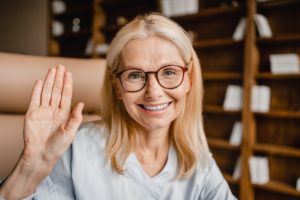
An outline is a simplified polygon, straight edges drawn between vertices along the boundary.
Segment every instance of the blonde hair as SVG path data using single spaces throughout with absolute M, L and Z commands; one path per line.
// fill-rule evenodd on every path
M 120 60 L 121 51 L 128 42 L 134 39 L 141 38 L 147 38 L 153 36 L 162 37 L 171 41 L 177 46 L 185 63 L 189 63 L 188 67 L 190 75 L 191 83 L 190 91 L 187 95 L 186 104 L 184 110 L 177 119 L 173 121 L 170 130 L 170 142 L 174 145 L 177 155 L 179 167 L 177 177 L 180 178 L 189 178 L 194 172 L 199 163 L 204 165 L 209 151 L 203 128 L 202 115 L 202 107 L 203 89 L 200 65 L 198 58 L 193 48 L 187 33 L 177 24 L 171 20 L 158 14 L 153 13 L 151 14 L 137 17 L 132 21 L 123 27 L 117 34 L 111 43 L 107 56 L 107 66 L 102 97 L 103 101 L 100 107 L 100 113 L 104 121 L 107 122 L 109 133 L 106 150 L 107 150 L 107 156 L 111 163 L 113 170 L 119 173 L 123 173 L 122 165 L 125 161 L 127 157 L 132 150 L 135 139 L 135 122 L 126 111 L 122 101 L 118 100 L 117 96 L 113 88 L 112 81 L 112 75 L 118 67 Z

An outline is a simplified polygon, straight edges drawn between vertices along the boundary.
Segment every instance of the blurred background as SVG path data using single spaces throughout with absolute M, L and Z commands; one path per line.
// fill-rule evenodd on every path
M 33 0 L 29 1 L 12 0 L 1 1 L 0 14 L 0 52 L 17 53 L 31 55 L 51 56 L 92 59 L 97 58 L 105 58 L 110 42 L 118 30 L 137 15 L 152 12 L 158 12 L 172 19 L 185 28 L 200 59 L 205 90 L 204 99 L 204 125 L 210 148 L 225 178 L 228 182 L 234 194 L 241 200 L 265 199 L 284 200 L 293 200 L 300 199 L 300 69 L 299 61 L 300 49 L 300 0 L 137 0 Z

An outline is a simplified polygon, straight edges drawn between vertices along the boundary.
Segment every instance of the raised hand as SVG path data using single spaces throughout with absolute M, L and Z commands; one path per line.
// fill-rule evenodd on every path
M 78 103 L 71 112 L 72 84 L 72 74 L 66 70 L 63 66 L 49 69 L 45 81 L 39 80 L 35 83 L 33 90 L 29 107 L 25 117 L 24 128 L 24 141 L 25 143 L 23 152 L 17 164 L 12 172 L 0 187 L 0 196 L 6 199 L 22 199 L 28 196 L 34 192 L 45 177 L 49 175 L 58 160 L 70 145 L 74 139 L 78 128 L 82 121 L 82 115 L 83 103 Z
M 82 121 L 82 115 L 83 103 L 78 103 L 70 113 L 73 83 L 72 80 L 72 74 L 66 70 L 61 64 L 59 67 L 49 69 L 45 81 L 39 80 L 35 83 L 29 107 L 25 117 L 24 128 L 24 150 L 21 158 L 28 162 L 32 162 L 31 165 L 35 162 L 49 162 L 49 164 L 53 166 L 71 144 Z

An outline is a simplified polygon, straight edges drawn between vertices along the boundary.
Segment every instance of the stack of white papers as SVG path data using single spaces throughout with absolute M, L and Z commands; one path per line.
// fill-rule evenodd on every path
M 300 176 L 297 180 L 296 186 L 296 190 L 299 191 L 300 191 Z
M 229 85 L 227 88 L 225 98 L 223 105 L 224 110 L 234 111 L 238 111 L 241 110 L 242 107 L 243 91 L 242 87 L 238 85 Z
M 295 73 L 299 73 L 300 71 L 299 62 L 299 58 L 297 54 L 290 53 L 288 54 L 272 54 L 270 55 L 271 71 L 274 74 L 280 74 Z
M 258 30 L 259 36 L 262 38 L 268 38 L 272 37 L 272 33 L 271 28 L 268 21 L 266 17 L 261 14 L 255 14 L 255 15 L 254 19 Z
M 252 87 L 251 94 L 251 110 L 254 112 L 269 112 L 271 94 L 271 90 L 269 86 L 259 85 L 261 86 L 256 85 Z
M 92 38 L 90 38 L 87 43 L 85 50 L 85 55 L 92 55 L 93 51 L 93 46 L 94 46 L 95 50 L 95 53 L 98 54 L 102 55 L 106 55 L 108 51 L 109 45 L 105 43 L 100 44 L 96 44 L 95 47 L 94 44 L 94 42 Z
M 52 2 L 52 6 L 51 4 L 52 8 L 52 12 L 55 14 L 60 14 L 65 12 L 66 10 L 66 5 L 64 1 L 59 0 L 55 0 L 53 1 Z
M 55 36 L 61 36 L 64 32 L 64 27 L 63 23 L 62 23 L 59 21 L 53 21 L 52 24 L 52 35 Z
M 242 142 L 242 123 L 240 122 L 235 122 L 232 130 L 230 138 L 229 143 L 233 145 L 240 145 Z
M 238 180 L 240 178 L 241 172 L 241 158 L 239 157 L 236 162 L 233 174 L 233 179 Z
M 163 15 L 168 16 L 168 17 L 175 16 L 191 14 L 197 13 L 199 10 L 199 1 L 197 0 L 161 0 L 161 6 Z
M 245 35 L 246 29 L 246 18 L 244 17 L 242 18 L 241 18 L 234 32 L 233 36 L 233 40 L 238 41 L 243 39 Z
M 249 160 L 250 174 L 251 178 L 251 182 L 255 184 L 264 184 L 270 181 L 269 173 L 269 165 L 268 160 L 266 157 L 252 156 L 251 156 Z

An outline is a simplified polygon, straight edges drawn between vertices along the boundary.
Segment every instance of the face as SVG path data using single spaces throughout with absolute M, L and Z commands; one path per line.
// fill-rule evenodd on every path
M 122 100 L 125 107 L 130 116 L 140 125 L 140 127 L 147 131 L 152 131 L 160 129 L 168 130 L 172 122 L 177 118 L 184 108 L 187 94 L 190 88 L 190 84 L 188 72 L 185 72 L 183 81 L 180 86 L 174 89 L 166 89 L 160 86 L 154 74 L 149 74 L 147 82 L 144 88 L 137 92 L 128 92 L 123 88 L 119 79 L 115 78 L 115 86 L 117 95 L 120 100 Z M 177 47 L 173 43 L 166 39 L 158 37 L 150 37 L 146 39 L 135 39 L 130 41 L 123 49 L 121 53 L 121 61 L 117 71 L 120 71 L 132 68 L 142 69 L 145 72 L 156 71 L 162 67 L 170 64 L 186 67 Z

